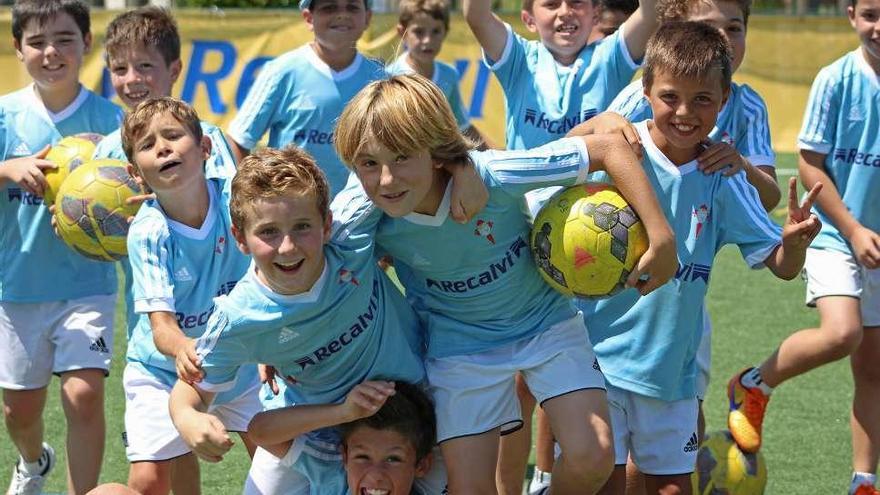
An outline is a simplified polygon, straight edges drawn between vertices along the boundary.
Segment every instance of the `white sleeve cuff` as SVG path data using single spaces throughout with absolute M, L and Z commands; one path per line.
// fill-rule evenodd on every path
M 168 297 L 166 298 L 151 298 L 136 300 L 134 302 L 134 311 L 138 314 L 144 314 L 154 312 L 168 312 L 175 313 L 175 302 L 173 297 Z
M 826 154 L 826 155 L 830 153 L 832 147 L 830 144 L 822 143 L 813 143 L 805 141 L 799 139 L 797 145 L 798 143 L 798 149 L 803 150 L 812 151 L 817 153 Z
M 618 30 L 617 45 L 618 50 L 620 51 L 625 61 L 631 69 L 637 69 L 642 65 L 634 61 L 630 53 L 625 41 L 624 34 L 624 27 L 622 24 Z
M 574 137 L 569 138 L 563 138 L 564 140 L 569 141 L 577 148 L 581 156 L 581 163 L 576 181 L 577 184 L 581 184 L 585 182 L 590 171 L 590 161 L 589 152 L 585 142 L 582 138 Z
M 484 63 L 490 70 L 494 71 L 501 67 L 508 59 L 512 50 L 514 41 L 514 33 L 511 26 L 505 22 L 505 27 L 507 31 L 507 38 L 505 47 L 499 60 L 495 61 L 490 60 L 483 49 L 482 54 L 482 58 Z
M 765 261 L 777 247 L 781 245 L 781 242 L 754 252 L 745 259 L 748 265 L 753 269 L 760 269 L 765 267 Z

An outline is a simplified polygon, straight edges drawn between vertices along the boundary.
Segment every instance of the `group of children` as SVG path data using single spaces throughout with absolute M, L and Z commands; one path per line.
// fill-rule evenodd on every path
M 114 87 L 128 114 L 82 87 L 77 74 L 91 40 L 88 9 L 81 0 L 18 0 L 13 7 L 14 47 L 35 83 L 0 99 L 3 160 L 0 164 L 0 306 L 0 376 L 7 429 L 19 454 L 8 494 L 38 493 L 55 463 L 54 450 L 43 442 L 42 411 L 51 374 L 59 374 L 67 429 L 69 491 L 82 494 L 97 486 L 104 441 L 103 380 L 109 369 L 116 284 L 112 265 L 80 258 L 54 237 L 43 200 L 48 147 L 64 136 L 87 132 L 104 135 L 95 156 L 125 159 L 133 177 L 149 191 L 130 229 L 124 271 L 129 345 L 123 378 L 129 490 L 142 493 L 199 493 L 198 460 L 222 461 L 237 431 L 252 460 L 244 493 L 380 494 L 521 493 L 537 402 L 537 466 L 529 493 L 688 493 L 701 432 L 700 405 L 708 381 L 710 333 L 705 297 L 715 252 L 735 243 L 751 268 L 768 267 L 778 278 L 794 279 L 806 264 L 808 303 L 819 307 L 821 328 L 794 333 L 768 361 L 730 379 L 730 429 L 743 451 L 758 451 L 764 411 L 773 386 L 821 364 L 852 354 L 856 389 L 853 411 L 854 474 L 850 494 L 873 495 L 880 447 L 879 377 L 871 365 L 880 348 L 874 327 L 880 325 L 880 209 L 867 198 L 878 183 L 880 83 L 880 0 L 853 0 L 847 11 L 861 46 L 821 72 L 814 84 L 800 139 L 800 175 L 809 192 L 799 201 L 794 177 L 787 186 L 788 217 L 780 228 L 766 215 L 779 201 L 765 104 L 752 88 L 730 82 L 743 57 L 750 5 L 747 0 L 644 0 L 638 6 L 586 0 L 525 0 L 521 19 L 538 40 L 526 41 L 492 12 L 489 0 L 465 0 L 463 14 L 506 96 L 506 150 L 495 150 L 467 118 L 454 69 L 435 60 L 449 28 L 449 9 L 438 0 L 403 0 L 398 30 L 407 50 L 387 67 L 357 52 L 356 43 L 371 19 L 370 0 L 302 0 L 299 8 L 315 40 L 265 64 L 225 135 L 169 93 L 181 70 L 179 33 L 169 12 L 148 6 L 121 14 L 106 28 L 105 57 Z M 620 294 L 600 301 L 568 300 L 540 280 L 528 245 L 530 216 L 558 188 L 589 180 L 611 180 L 638 214 L 648 233 L 649 247 Z M 388 259 L 404 292 L 390 280 Z M 268 130 L 268 148 L 257 147 Z

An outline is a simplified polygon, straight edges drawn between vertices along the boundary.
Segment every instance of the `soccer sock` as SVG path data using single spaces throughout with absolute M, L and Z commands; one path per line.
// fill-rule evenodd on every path
M 20 456 L 18 467 L 19 472 L 23 473 L 29 476 L 36 476 L 41 475 L 45 467 L 45 459 L 42 455 L 37 461 L 31 462 L 27 462 Z
M 875 486 L 877 479 L 877 475 L 872 473 L 854 472 L 852 478 L 851 485 L 849 490 L 849 494 L 854 494 L 858 487 L 862 485 L 866 485 Z
M 773 392 L 773 387 L 771 387 L 764 382 L 761 376 L 760 370 L 758 367 L 754 367 L 743 373 L 740 379 L 741 384 L 747 388 L 758 388 L 765 396 L 769 396 Z

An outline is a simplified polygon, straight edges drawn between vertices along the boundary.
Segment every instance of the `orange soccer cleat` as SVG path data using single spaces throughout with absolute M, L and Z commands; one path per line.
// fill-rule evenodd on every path
M 728 418 L 728 428 L 740 449 L 748 453 L 755 453 L 761 448 L 762 425 L 767 405 L 770 398 L 757 388 L 744 387 L 741 382 L 741 378 L 750 368 L 744 370 L 732 377 L 728 384 L 729 413 Z
M 880 495 L 880 491 L 872 485 L 868 484 L 860 484 L 852 495 Z

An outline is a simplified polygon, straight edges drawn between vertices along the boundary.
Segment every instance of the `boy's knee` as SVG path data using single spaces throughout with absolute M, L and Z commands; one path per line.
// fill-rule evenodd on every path
M 128 486 L 143 495 L 166 495 L 170 493 L 171 489 L 170 471 L 160 464 L 152 462 L 141 462 L 133 464 L 129 475 Z
M 828 336 L 829 349 L 835 359 L 839 359 L 851 355 L 858 347 L 862 341 L 863 333 L 862 327 L 856 322 L 830 322 L 826 324 L 823 321 L 822 331 L 826 332 Z
M 610 476 L 614 468 L 614 457 L 613 450 L 609 447 L 604 447 L 600 445 L 580 445 L 572 447 L 563 448 L 562 454 L 559 461 L 565 464 L 569 472 L 574 472 L 581 473 L 581 477 L 600 484 L 604 483 Z
M 83 383 L 77 383 L 76 385 L 65 387 L 63 391 L 64 405 L 66 411 L 68 415 L 74 415 L 83 419 L 97 417 L 103 412 L 103 392 Z

